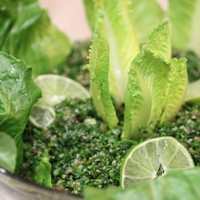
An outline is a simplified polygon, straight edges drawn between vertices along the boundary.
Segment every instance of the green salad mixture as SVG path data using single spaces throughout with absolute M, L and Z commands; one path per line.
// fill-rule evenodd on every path
M 99 188 L 104 188 L 110 186 L 119 186 L 120 172 L 120 165 L 128 149 L 132 146 L 142 141 L 122 140 L 120 138 L 122 130 L 122 124 L 116 128 L 109 130 L 108 126 L 99 118 L 95 110 L 94 105 L 91 99 L 83 100 L 73 99 L 75 100 L 66 100 L 55 106 L 56 118 L 54 122 L 46 130 L 42 130 L 33 126 L 30 122 L 27 125 L 24 134 L 24 140 L 25 144 L 24 149 L 24 163 L 21 172 L 21 176 L 39 183 L 45 184 L 34 178 L 35 168 L 44 156 L 43 153 L 48 148 L 51 166 L 51 175 L 52 187 L 59 190 L 66 190 L 72 193 L 79 194 L 83 194 L 83 188 L 86 186 L 91 186 Z M 200 166 L 200 113 L 199 115 L 200 104 L 192 104 L 186 103 L 181 108 L 174 121 L 165 123 L 155 127 L 151 137 L 168 136 L 172 136 L 182 143 L 190 152 L 196 166 Z M 81 67 L 86 62 L 85 57 L 78 56 L 85 53 L 85 43 L 77 43 L 69 59 L 74 70 L 82 74 Z M 196 73 L 197 68 L 200 67 L 200 58 L 193 52 L 188 52 L 184 55 L 188 60 L 189 79 L 194 80 L 200 75 Z M 141 134 L 146 134 L 146 128 L 140 128 Z M 74 74 L 69 75 L 75 79 L 81 74 Z M 124 113 L 118 113 L 121 122 Z M 81 79 L 86 80 L 87 74 L 83 74 Z M 176 56 L 179 56 L 176 51 Z M 77 61 L 75 58 L 77 56 Z
M 83 0 L 86 15 L 93 35 L 91 40 L 72 43 L 67 36 L 52 24 L 47 11 L 41 8 L 37 0 L 2 0 L 0 4 L 0 166 L 11 172 L 43 186 L 82 195 L 88 200 L 99 199 L 103 196 L 105 200 L 133 199 L 170 199 L 180 198 L 197 199 L 200 195 L 198 187 L 200 180 L 200 59 L 199 21 L 200 10 L 200 0 L 168 0 L 168 10 L 163 10 L 156 0 Z M 122 166 L 131 148 L 151 138 L 159 138 L 164 136 L 171 136 L 181 143 L 190 154 L 194 162 L 191 169 L 170 172 L 151 181 L 125 188 L 121 186 Z M 44 83 L 43 87 L 37 84 L 37 79 L 40 75 L 44 78 L 47 73 L 56 75 L 55 82 L 60 84 L 59 77 L 66 77 L 66 83 L 72 87 L 71 93 L 76 93 L 78 87 L 88 98 L 72 98 L 70 94 L 64 95 L 61 91 L 67 91 L 64 84 L 62 89 L 47 82 L 48 88 Z M 32 120 L 35 116 L 43 122 L 52 114 L 54 119 L 46 126 L 36 126 Z M 37 112 L 41 108 L 48 112 L 41 113 Z M 72 84 L 69 79 L 76 81 Z M 35 115 L 31 118 L 33 110 Z

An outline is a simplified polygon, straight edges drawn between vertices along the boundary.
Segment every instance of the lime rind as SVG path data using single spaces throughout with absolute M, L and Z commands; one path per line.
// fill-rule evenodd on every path
M 120 179 L 120 184 L 122 188 L 124 188 L 153 180 L 154 179 L 161 175 L 164 175 L 170 171 L 180 170 L 185 169 L 192 168 L 194 167 L 194 163 L 190 155 L 183 145 L 182 145 L 172 137 L 162 137 L 158 138 L 150 139 L 139 144 L 128 151 L 123 161 L 121 166 Z
M 54 110 L 54 106 L 62 102 L 63 100 L 76 98 L 83 99 L 90 98 L 90 94 L 89 91 L 80 84 L 77 82 L 69 78 L 57 75 L 49 74 L 45 74 L 47 75 L 42 75 L 37 77 L 34 81 L 41 89 L 42 91 L 42 98 L 38 99 L 38 103 L 34 104 L 31 110 L 29 119 L 36 127 L 41 128 L 45 128 L 51 124 L 54 120 L 56 115 Z
M 200 79 L 197 80 L 188 84 L 188 86 L 185 98 L 185 102 L 195 103 L 199 103 L 200 101 Z
M 38 103 L 34 104 L 30 112 L 29 119 L 33 125 L 37 126 L 36 127 L 45 129 L 48 126 L 54 121 L 56 115 L 54 109 L 51 107 L 46 105 L 42 105 Z
M 45 104 L 50 106 L 54 106 L 57 104 L 61 103 L 64 99 L 69 98 L 69 99 L 76 98 L 83 99 L 90 98 L 90 94 L 88 90 L 85 88 L 79 83 L 69 78 L 57 75 L 49 74 L 46 75 L 42 75 L 37 77 L 34 81 L 41 89 L 42 91 L 42 97 L 37 101 L 41 103 L 41 104 Z

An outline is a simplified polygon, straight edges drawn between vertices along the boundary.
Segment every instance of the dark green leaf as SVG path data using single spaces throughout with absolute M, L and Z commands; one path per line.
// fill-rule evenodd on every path
M 32 76 L 35 77 L 40 74 L 50 73 L 54 68 L 58 68 L 65 65 L 66 59 L 71 50 L 71 45 L 68 38 L 64 33 L 60 31 L 52 24 L 48 15 L 46 11 L 41 9 L 39 5 L 38 1 L 34 0 L 22 1 L 18 1 L 12 4 L 10 0 L 3 2 L 2 6 L 4 9 L 0 10 L 0 35 L 3 39 L 0 40 L 0 46 L 1 50 L 6 52 L 24 61 L 33 68 Z
M 17 154 L 18 167 L 22 162 L 22 156 L 23 147 L 22 134 L 27 121 L 28 115 L 29 117 L 29 112 L 32 106 L 41 95 L 41 91 L 34 83 L 31 78 L 31 68 L 26 65 L 22 61 L 18 60 L 3 52 L 0 52 L 0 131 L 5 132 L 9 135 L 15 140 L 17 146 L 18 156 Z
M 0 132 L 0 166 L 5 168 L 6 169 L 11 172 L 14 172 L 16 166 L 17 152 L 17 148 L 15 142 L 10 136 L 3 132 Z

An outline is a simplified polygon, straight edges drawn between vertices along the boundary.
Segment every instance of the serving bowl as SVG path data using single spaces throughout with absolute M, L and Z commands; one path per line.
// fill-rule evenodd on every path
M 3 200 L 83 200 L 83 197 L 82 197 L 78 195 L 70 194 L 66 192 L 63 191 L 59 191 L 44 187 L 34 183 L 30 182 L 30 181 L 11 173 L 4 169 L 4 168 L 0 167 L 0 199 Z

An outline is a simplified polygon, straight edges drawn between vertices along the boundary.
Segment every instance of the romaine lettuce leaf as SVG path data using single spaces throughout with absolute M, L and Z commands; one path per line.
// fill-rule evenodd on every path
M 93 38 L 93 42 L 91 48 L 89 57 L 90 65 L 88 65 L 88 67 L 90 71 L 90 87 L 91 95 L 93 99 L 93 101 L 99 116 L 110 126 L 108 127 L 113 127 L 117 125 L 118 121 L 113 103 L 112 102 L 111 97 L 109 92 L 108 71 L 109 73 L 109 48 L 107 43 L 100 35 L 98 32 L 94 34 Z
M 124 126 L 123 128 L 122 139 L 138 139 L 142 137 L 141 135 L 138 135 L 140 127 L 146 127 L 149 131 L 153 129 L 158 122 L 160 118 L 162 111 L 162 103 L 165 96 L 165 89 L 167 85 L 167 77 L 169 73 L 170 69 L 169 64 L 166 64 L 162 59 L 158 57 L 154 57 L 152 53 L 144 49 L 141 52 L 133 61 L 129 75 L 129 79 L 126 92 L 125 103 Z
M 169 62 L 171 58 L 171 41 L 169 27 L 169 23 L 170 22 L 166 21 L 156 26 L 156 27 L 151 33 L 148 38 L 147 44 L 142 47 L 144 48 L 151 52 L 154 56 L 155 57 L 159 57 L 164 60 L 162 61 Z
M 147 44 L 142 47 L 140 54 L 133 60 L 129 74 L 129 79 L 126 92 L 125 103 L 124 126 L 123 128 L 122 139 L 138 139 L 143 136 L 138 135 L 140 127 L 145 127 L 149 133 L 156 125 L 173 119 L 178 112 L 184 100 L 186 92 L 188 79 L 187 76 L 186 59 L 171 59 L 171 46 L 168 22 L 164 22 L 155 29 L 149 37 Z
M 116 0 L 100 0 L 95 2 L 95 10 L 96 18 L 95 23 L 96 21 L 95 28 L 97 30 L 101 30 L 101 36 L 108 42 L 109 48 L 109 87 L 110 93 L 113 97 L 117 105 L 121 105 L 124 101 L 124 97 L 127 83 L 128 79 L 128 74 L 130 67 L 130 65 L 133 59 L 139 52 L 139 44 L 136 36 L 132 26 L 129 14 L 128 5 L 129 1 L 127 0 L 120 1 Z
M 23 149 L 23 145 L 22 136 L 29 114 L 29 112 L 32 106 L 41 95 L 41 91 L 34 83 L 31 78 L 31 68 L 23 62 L 12 57 L 4 52 L 0 52 L 0 131 L 4 132 L 14 139 L 16 143 L 17 149 L 17 168 L 22 163 Z
M 37 0 L 33 0 L 25 1 L 27 0 L 19 1 L 19 0 L 12 3 L 11 4 L 11 0 L 7 0 L 9 1 L 4 1 L 2 7 L 5 8 L 0 10 L 0 16 L 2 16 L 2 19 L 0 19 L 0 36 L 3 36 L 3 40 L 0 40 L 0 49 L 24 61 L 28 64 L 33 68 L 32 77 L 36 77 L 38 75 L 52 72 L 52 69 L 60 67 L 65 65 L 66 59 L 71 50 L 71 45 L 69 40 L 65 34 L 57 29 L 54 25 L 52 25 L 48 15 L 46 11 L 41 9 Z
M 119 200 L 123 199 L 130 200 L 148 200 L 163 199 L 163 200 L 167 199 L 171 199 L 176 200 L 174 199 L 189 200 L 187 199 L 195 200 L 199 199 L 200 195 L 199 184 L 200 186 L 200 167 L 196 167 L 196 168 L 178 171 L 170 172 L 164 176 L 159 177 L 156 179 L 148 183 L 138 185 L 134 187 L 130 187 L 125 189 L 119 188 L 96 189 L 96 188 L 86 187 L 84 191 L 84 198 L 87 200 L 98 200 L 102 199 L 107 200 Z
M 186 63 L 186 59 L 185 58 L 177 59 L 175 58 L 170 60 L 170 73 L 168 79 L 165 95 L 165 98 L 163 102 L 163 112 L 161 117 L 160 118 L 160 124 L 164 123 L 164 122 L 173 120 L 174 118 L 177 114 L 180 109 L 180 108 L 184 102 L 185 96 L 187 91 L 188 79 Z
M 199 21 L 200 15 L 200 0 L 184 0 L 180 1 L 174 0 L 169 0 L 168 3 L 169 5 L 167 14 L 171 22 L 172 36 L 172 46 L 177 49 L 185 51 L 189 49 L 193 50 L 199 54 L 200 56 L 200 35 L 199 37 L 200 25 Z
M 164 17 L 164 12 L 156 0 L 131 0 L 129 5 L 130 15 L 132 23 L 132 25 L 134 28 L 140 43 L 141 44 L 145 43 L 146 42 L 149 35 L 153 30 L 156 27 L 161 23 Z
M 94 1 L 92 0 L 84 0 L 83 2 L 84 4 L 85 12 L 87 19 L 88 24 L 93 32 L 95 29 L 95 14 L 94 5 Z

